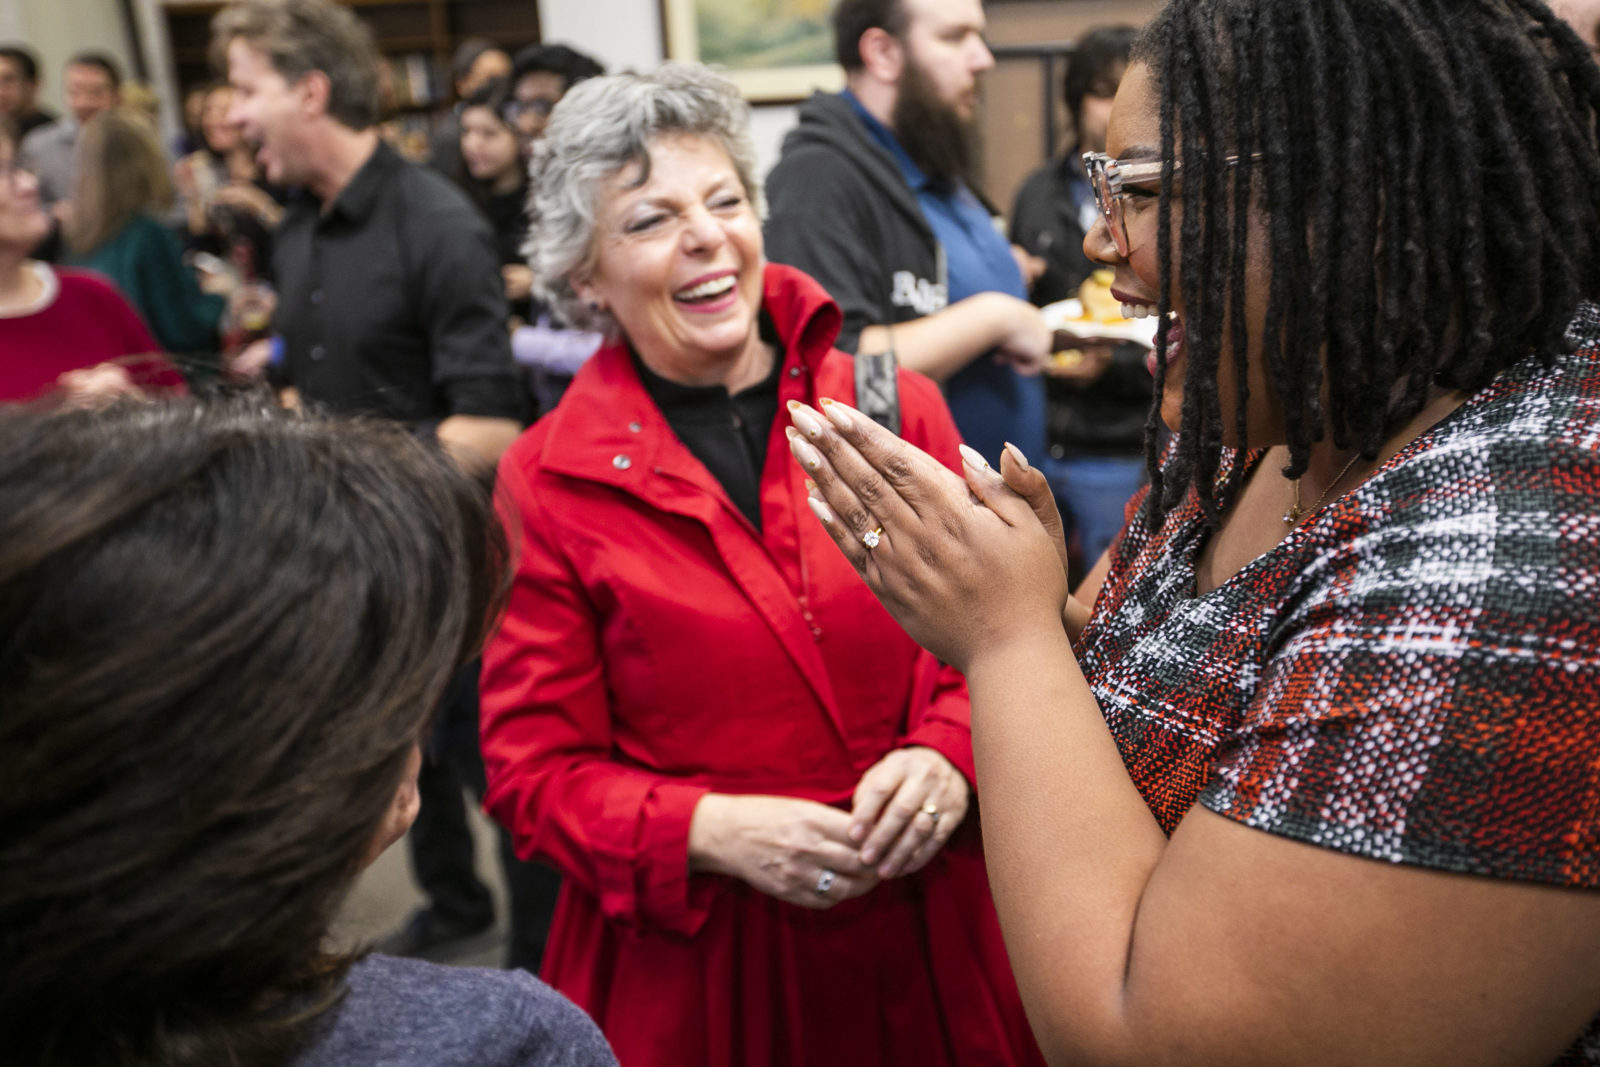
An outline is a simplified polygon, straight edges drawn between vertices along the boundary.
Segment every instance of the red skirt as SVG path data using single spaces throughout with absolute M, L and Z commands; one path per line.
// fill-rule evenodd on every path
M 988 890 L 981 852 L 954 842 L 918 875 L 886 882 L 862 897 L 821 912 L 789 905 L 730 879 L 700 931 L 691 938 L 607 921 L 593 896 L 567 882 L 556 910 L 541 977 L 588 1012 L 603 1030 L 623 1067 L 1033 1067 L 1043 1062 L 1026 1024 Z

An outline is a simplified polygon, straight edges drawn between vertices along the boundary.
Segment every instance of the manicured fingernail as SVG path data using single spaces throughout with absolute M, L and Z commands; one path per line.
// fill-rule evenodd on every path
M 793 423 L 805 434 L 812 439 L 820 438 L 822 431 L 822 425 L 806 410 L 798 405 L 790 408 Z
M 849 430 L 852 426 L 852 421 L 845 406 L 825 397 L 821 402 L 823 413 L 841 430 Z
M 808 505 L 819 520 L 825 525 L 832 523 L 832 517 L 831 513 L 823 502 L 813 497 L 807 496 L 807 503 Z
M 975 469 L 982 470 L 992 469 L 988 461 L 974 449 L 964 443 L 959 446 L 959 451 L 965 463 Z
M 791 441 L 798 435 L 798 431 L 792 426 L 784 427 L 784 431 L 787 439 Z
M 1030 470 L 1031 468 L 1026 458 L 1020 449 L 1010 442 L 1005 442 L 1004 449 L 1009 453 L 1020 468 L 1025 471 Z
M 806 469 L 814 471 L 820 469 L 821 463 L 821 455 L 800 436 L 795 435 L 790 437 L 791 451 Z
M 811 478 L 806 478 L 804 481 L 804 485 L 809 495 L 817 489 L 817 485 Z

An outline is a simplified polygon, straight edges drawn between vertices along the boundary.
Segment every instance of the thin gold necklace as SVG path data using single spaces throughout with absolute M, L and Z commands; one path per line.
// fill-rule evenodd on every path
M 1300 502 L 1300 478 L 1292 479 L 1293 503 L 1287 512 L 1282 516 L 1282 520 L 1287 528 L 1292 530 L 1308 512 L 1301 509 Z M 1359 450 L 1327 486 L 1308 511 L 1315 511 L 1320 507 L 1334 488 L 1354 466 L 1361 455 Z

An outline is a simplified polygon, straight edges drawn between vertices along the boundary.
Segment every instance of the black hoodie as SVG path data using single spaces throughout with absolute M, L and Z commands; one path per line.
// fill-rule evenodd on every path
M 843 310 L 845 320 L 836 343 L 844 351 L 855 352 L 861 331 L 869 325 L 910 321 L 943 309 L 949 301 L 943 252 L 893 157 L 872 139 L 852 104 L 841 95 L 817 93 L 800 108 L 798 125 L 785 138 L 780 160 L 766 181 L 770 212 L 764 230 L 767 258 L 799 268 L 818 280 Z

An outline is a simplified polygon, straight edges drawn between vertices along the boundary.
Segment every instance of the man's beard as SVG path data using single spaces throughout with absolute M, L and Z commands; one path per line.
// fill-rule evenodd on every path
M 975 152 L 974 124 L 959 114 L 955 107 L 939 97 L 936 87 L 921 67 L 908 53 L 891 118 L 891 127 L 900 144 L 913 161 L 932 179 L 943 182 L 969 181 Z

